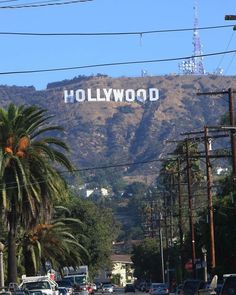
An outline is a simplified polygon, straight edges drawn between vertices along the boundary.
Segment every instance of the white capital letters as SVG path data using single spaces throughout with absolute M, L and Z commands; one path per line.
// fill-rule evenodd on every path
M 68 90 L 64 90 L 64 102 L 67 103 L 74 103 L 74 90 L 70 90 L 69 94 L 68 95 Z
M 96 89 L 97 97 L 97 101 L 101 101 L 99 102 L 104 101 L 105 101 L 105 97 L 101 97 L 101 90 L 100 89 Z
M 105 95 L 106 101 L 110 101 L 111 96 L 112 92 L 112 89 L 111 88 L 107 90 L 107 89 L 104 88 L 103 91 Z
M 134 90 L 135 89 L 121 89 L 105 88 L 99 89 L 101 88 L 95 88 L 93 92 L 91 88 L 86 89 L 88 90 L 79 89 L 75 90 L 64 90 L 64 102 L 67 103 L 82 102 L 86 101 L 93 102 L 101 102 L 110 101 L 114 100 L 114 102 L 133 102 L 136 100 L 143 103 L 149 99 L 151 102 L 159 100 L 159 89 L 155 88 L 151 88 L 147 89 L 142 88 Z M 94 96 L 92 96 L 92 91 L 93 93 Z
M 147 91 L 144 89 L 138 89 L 137 92 L 137 99 L 143 101 L 143 102 L 146 101 L 147 97 Z
M 157 101 L 159 98 L 159 90 L 156 88 L 150 88 L 149 91 L 149 100 L 152 101 Z
M 88 95 L 87 100 L 93 102 L 97 100 L 97 99 L 92 97 L 92 92 L 90 88 L 88 88 L 87 91 L 87 97 Z
M 124 89 L 113 89 L 114 98 L 115 102 L 122 102 L 123 100 L 124 93 Z
M 133 102 L 135 99 L 135 91 L 132 89 L 127 89 L 125 92 L 125 97 L 127 102 Z
M 85 91 L 83 89 L 79 89 L 77 90 L 76 91 L 76 101 L 81 102 L 85 101 Z

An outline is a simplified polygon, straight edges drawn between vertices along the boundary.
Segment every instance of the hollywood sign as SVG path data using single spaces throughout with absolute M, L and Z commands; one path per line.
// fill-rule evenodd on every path
M 92 91 L 89 87 L 87 90 L 82 89 L 72 90 L 64 90 L 64 103 L 86 102 L 84 101 L 93 102 L 108 102 L 112 101 L 117 102 L 131 102 L 138 101 L 143 103 L 147 101 L 151 101 L 151 102 L 159 100 L 159 91 L 157 88 L 141 89 L 133 90 L 135 89 L 111 89 L 113 88 L 105 89 L 107 88 L 100 89 L 98 88 Z

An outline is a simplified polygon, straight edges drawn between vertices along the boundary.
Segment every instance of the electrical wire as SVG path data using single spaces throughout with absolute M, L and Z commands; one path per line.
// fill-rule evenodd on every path
M 230 39 L 225 49 L 226 52 L 228 50 L 231 43 L 235 34 L 235 31 L 233 31 L 231 35 Z M 217 67 L 217 69 L 220 68 L 221 65 L 225 57 L 225 56 L 224 54 L 221 58 Z
M 226 52 L 229 48 L 235 35 L 235 31 L 233 30 L 228 43 L 225 49 Z M 224 89 L 224 84 L 225 82 L 223 78 L 223 74 L 218 84 L 220 86 L 218 87 Z M 224 54 L 221 58 L 217 67 L 216 70 L 220 70 L 221 65 L 225 57 L 225 56 Z M 232 59 L 226 70 L 225 72 L 224 70 L 224 77 L 227 73 L 227 72 L 229 69 L 233 61 L 233 59 Z M 228 99 L 223 96 L 222 95 L 222 100 L 226 101 L 228 104 Z
M 0 5 L 2 3 L 6 3 L 20 1 L 18 0 L 2 0 L 4 1 L 0 1 Z
M 85 65 L 70 67 L 63 67 L 46 69 L 26 70 L 12 71 L 0 72 L 0 75 L 6 75 L 23 74 L 27 74 L 38 73 L 47 72 L 64 71 L 82 69 L 89 68 L 93 68 L 110 66 L 114 66 L 127 65 L 138 64 L 153 63 L 166 62 L 182 60 L 194 58 L 199 57 L 207 57 L 220 55 L 224 54 L 228 54 L 235 53 L 236 49 L 234 50 L 217 52 L 211 53 L 192 56 L 186 56 L 170 58 L 159 59 L 147 60 L 130 61 L 122 62 L 107 63 L 97 64 Z
M 45 3 L 45 1 L 40 4 L 27 4 L 17 5 L 9 6 L 11 5 L 4 6 L 0 6 L 0 9 L 12 9 L 29 8 L 41 7 L 52 6 L 56 6 L 62 5 L 73 4 L 92 1 L 94 0 L 72 0 L 67 2 L 63 2 Z
M 225 74 L 227 73 L 233 62 L 236 54 L 236 52 L 235 52 L 232 57 L 226 69 Z
M 0 35 L 12 35 L 33 36 L 111 36 L 132 35 L 137 35 L 142 36 L 146 34 L 168 33 L 175 32 L 192 31 L 196 29 L 194 28 L 182 28 L 178 29 L 170 29 L 156 30 L 142 31 L 122 32 L 90 32 L 92 33 L 84 32 L 85 33 L 79 32 L 75 32 L 55 33 L 57 32 L 46 33 L 38 32 L 40 33 L 32 32 L 0 32 Z M 224 28 L 233 27 L 233 25 L 223 25 L 221 26 L 213 26 L 199 27 L 198 30 L 204 30 L 219 29 Z
M 160 162 L 165 160 L 161 159 L 154 159 L 152 160 L 142 161 L 125 163 L 119 164 L 115 164 L 100 166 L 89 167 L 77 169 L 73 169 L 70 171 L 68 170 L 64 171 L 60 171 L 59 174 L 71 173 L 78 172 L 88 171 L 97 170 L 109 169 L 111 168 L 124 167 L 136 165 L 146 164 L 156 162 Z M 43 181 L 39 181 L 36 183 L 43 183 L 46 181 L 44 180 Z M 15 182 L 10 182 L 7 184 L 15 184 Z M 11 188 L 15 188 L 18 186 L 14 186 L 12 187 L 8 187 Z M 1 192 L 1 188 L 0 190 Z

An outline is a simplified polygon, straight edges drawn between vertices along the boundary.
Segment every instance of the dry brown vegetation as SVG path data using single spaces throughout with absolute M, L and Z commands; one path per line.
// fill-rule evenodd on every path
M 57 82 L 54 88 L 53 84 L 44 91 L 37 91 L 32 87 L 0 86 L 0 106 L 4 107 L 11 102 L 18 104 L 35 104 L 47 109 L 55 115 L 54 121 L 65 128 L 65 139 L 70 145 L 72 152 L 72 158 L 76 166 L 80 167 L 119 163 L 157 159 L 160 155 L 164 155 L 173 148 L 165 143 L 165 139 L 179 139 L 181 132 L 202 129 L 205 124 L 217 124 L 220 118 L 228 109 L 225 99 L 195 95 L 199 91 L 213 91 L 236 87 L 236 77 L 198 76 L 172 76 L 127 78 L 93 77 L 85 79 L 67 81 L 66 86 Z M 160 98 L 158 102 L 142 104 L 136 102 L 132 103 L 98 102 L 89 102 L 70 104 L 65 104 L 63 100 L 63 89 L 93 88 L 131 88 L 135 89 L 154 87 L 160 89 Z M 150 165 L 138 165 L 123 172 L 127 177 L 137 175 L 142 178 L 142 175 L 150 174 Z M 157 167 L 158 163 L 151 165 Z

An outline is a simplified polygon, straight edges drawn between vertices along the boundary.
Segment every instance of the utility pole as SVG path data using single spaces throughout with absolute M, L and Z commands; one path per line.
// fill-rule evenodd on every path
M 235 123 L 234 106 L 234 99 L 233 94 L 236 93 L 236 91 L 233 91 L 232 88 L 229 88 L 229 89 L 225 91 L 207 92 L 197 93 L 197 95 L 212 95 L 210 96 L 217 95 L 221 95 L 228 94 L 229 102 L 229 115 L 230 125 L 231 127 L 235 127 Z M 230 130 L 231 136 L 231 145 L 232 161 L 233 187 L 235 187 L 236 183 L 236 136 L 235 131 L 233 128 Z
M 167 208 L 167 196 L 165 192 L 166 191 L 163 191 L 164 205 L 164 217 L 165 233 L 165 239 L 166 249 L 168 253 L 169 244 L 168 241 L 168 231 L 167 216 L 168 218 L 167 211 L 168 213 Z
M 164 261 L 163 246 L 162 228 L 162 224 L 161 226 L 162 220 L 162 214 L 160 211 L 159 216 L 159 232 L 160 246 L 161 260 L 162 276 L 162 282 L 165 283 L 165 270 Z
M 210 243 L 211 263 L 211 267 L 213 271 L 216 266 L 215 253 L 215 245 L 214 226 L 214 214 L 212 190 L 213 181 L 212 178 L 212 167 L 211 165 L 209 155 L 210 153 L 209 144 L 210 146 L 208 132 L 208 127 L 205 126 L 204 128 L 205 142 L 204 140 L 205 145 L 206 163 L 207 183 L 208 206 L 208 212 L 210 228 Z
M 233 178 L 233 182 L 235 186 L 236 182 L 236 137 L 235 130 L 232 129 L 230 132 L 231 136 L 232 157 L 232 162 Z M 234 98 L 233 93 L 234 93 L 230 87 L 228 91 L 229 97 L 229 113 L 230 125 L 231 127 L 235 127 L 235 123 L 234 106 Z
M 173 235 L 173 193 L 174 183 L 174 179 L 173 174 L 170 174 L 170 247 L 172 247 Z
M 228 155 L 211 155 L 210 152 L 210 144 L 209 139 L 212 138 L 219 138 L 226 137 L 226 135 L 222 134 L 210 136 L 208 135 L 208 131 L 211 127 L 211 129 L 217 129 L 214 131 L 221 130 L 225 130 L 224 126 L 207 126 L 209 127 L 204 127 L 204 131 L 199 131 L 184 133 L 181 135 L 193 135 L 200 134 L 204 133 L 204 136 L 192 137 L 191 140 L 200 141 L 204 141 L 205 149 L 205 153 L 204 158 L 206 159 L 206 163 L 207 185 L 208 207 L 208 217 L 210 229 L 210 240 L 211 264 L 212 270 L 214 269 L 216 265 L 215 252 L 215 247 L 214 226 L 214 214 L 213 201 L 212 188 L 213 184 L 212 173 L 212 169 L 210 161 L 211 158 L 226 157 L 228 157 Z M 196 155 L 195 158 L 200 158 L 203 156 Z M 188 158 L 190 158 L 194 155 L 189 155 Z M 187 146 L 186 149 L 187 151 Z
M 153 217 L 154 215 L 153 204 L 153 200 L 151 200 L 151 209 L 150 207 L 151 211 L 151 217 L 150 215 L 151 220 L 151 238 L 154 238 L 154 221 Z
M 177 168 L 178 186 L 178 211 L 179 215 L 178 224 L 179 229 L 180 245 L 180 255 L 181 273 L 181 280 L 182 282 L 182 278 L 183 260 L 183 227 L 182 210 L 182 197 L 181 184 L 181 180 L 180 163 L 180 159 L 178 156 L 177 161 Z
M 192 197 L 192 187 L 191 166 L 190 160 L 189 155 L 190 157 L 189 150 L 189 141 L 187 138 L 185 141 L 186 153 L 187 169 L 187 173 L 188 191 L 189 211 L 189 220 L 190 226 L 191 244 L 192 256 L 192 260 L 193 274 L 195 279 L 196 277 L 196 263 L 195 265 L 196 259 L 195 240 L 195 233 L 193 216 Z

